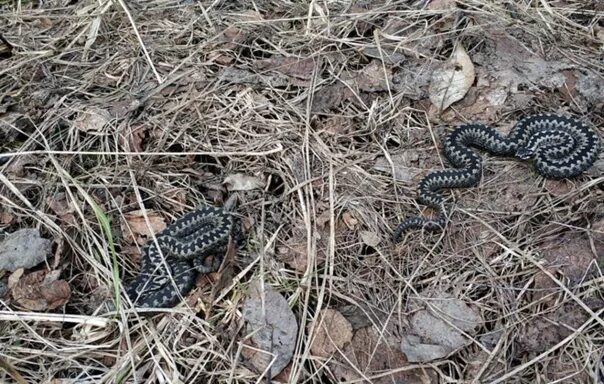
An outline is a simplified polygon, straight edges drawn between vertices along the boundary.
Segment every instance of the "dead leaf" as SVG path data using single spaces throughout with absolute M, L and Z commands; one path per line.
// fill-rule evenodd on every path
M 444 357 L 451 353 L 451 349 L 445 346 L 428 342 L 422 342 L 422 338 L 416 335 L 411 334 L 407 334 L 402 336 L 400 347 L 402 351 L 410 362 L 430 362 Z
M 112 118 L 110 113 L 105 109 L 93 106 L 87 108 L 87 109 L 79 112 L 73 124 L 75 128 L 83 132 L 94 134 L 100 134 L 107 133 L 105 128 Z
M 51 254 L 51 241 L 41 237 L 38 229 L 25 228 L 14 232 L 7 234 L 0 243 L 0 270 L 14 271 L 20 268 L 29 269 L 43 262 Z
M 12 158 L 5 172 L 9 175 L 13 175 L 19 177 L 25 177 L 25 168 L 30 165 L 35 164 L 39 165 L 41 161 L 33 155 L 26 155 L 24 156 L 20 156 L 16 158 Z
M 24 274 L 25 270 L 22 268 L 17 269 L 17 270 L 10 274 L 7 284 L 9 289 L 12 289 L 19 281 Z
M 505 364 L 501 363 L 499 359 L 492 359 L 492 354 L 482 349 L 477 349 L 468 355 L 468 364 L 464 367 L 463 376 L 466 382 L 470 383 L 478 377 L 481 372 L 483 377 L 489 377 L 498 372 L 503 372 L 505 369 Z M 488 367 L 485 369 L 485 364 Z
M 281 383 L 285 384 L 286 383 L 290 383 L 291 381 L 290 377 L 292 372 L 292 363 L 289 363 L 278 375 L 273 378 L 272 383 Z
M 74 213 L 76 210 L 70 201 L 67 200 L 67 194 L 63 192 L 59 192 L 53 196 L 47 198 L 47 203 L 52 211 L 57 215 L 62 222 L 72 225 L 76 225 L 76 219 Z
M 373 167 L 375 170 L 389 174 L 394 174 L 394 178 L 399 181 L 414 182 L 418 180 L 424 173 L 424 169 L 410 166 L 419 161 L 419 156 L 417 151 L 412 150 L 408 150 L 398 154 L 391 156 L 392 165 L 385 156 L 378 157 Z
M 548 192 L 554 196 L 560 197 L 562 196 L 566 196 L 574 190 L 574 183 L 569 180 L 564 180 L 546 179 L 544 184 L 545 188 Z
M 223 185 L 226 185 L 228 191 L 247 191 L 257 189 L 265 189 L 265 181 L 255 176 L 251 176 L 239 173 L 233 174 L 226 177 L 223 182 Z
M 432 76 L 429 89 L 430 99 L 433 105 L 440 111 L 446 110 L 451 104 L 462 99 L 466 94 L 474 82 L 475 76 L 474 66 L 463 45 L 459 44 L 455 49 L 450 59 L 441 65 L 441 67 L 435 70 Z
M 377 233 L 370 231 L 361 231 L 360 234 L 363 243 L 370 247 L 375 248 L 378 246 L 382 239 L 381 238 Z
M 348 211 L 343 213 L 342 218 L 345 224 L 350 230 L 354 230 L 358 224 L 358 220 L 349 212 Z
M 217 39 L 219 43 L 215 44 L 211 44 L 208 48 L 209 56 L 209 61 L 215 61 L 220 64 L 223 65 L 231 64 L 234 60 L 234 51 L 236 52 L 240 45 L 244 43 L 247 37 L 243 31 L 234 26 L 229 26 L 223 31 Z
M 548 239 L 542 244 L 536 250 L 545 262 L 544 268 L 554 275 L 561 273 L 568 281 L 569 288 L 573 287 L 589 276 L 588 272 L 595 258 L 591 246 L 589 239 L 580 233 L 568 233 L 561 236 Z M 550 294 L 552 289 L 557 287 L 557 284 L 553 281 L 543 272 L 539 271 L 535 277 L 535 284 L 536 292 L 533 294 L 536 301 Z M 552 300 L 556 300 L 552 296 Z
M 576 91 L 589 103 L 597 105 L 602 103 L 602 94 L 604 94 L 604 80 L 601 75 L 592 71 L 581 67 L 582 71 L 576 71 L 578 78 L 576 84 Z
M 405 356 L 389 338 L 372 327 L 366 327 L 356 331 L 350 343 L 343 348 L 343 356 L 337 355 L 328 362 L 329 366 L 336 377 L 336 381 L 349 381 L 370 382 L 374 384 L 390 384 L 394 383 L 417 384 L 438 383 L 436 372 L 429 368 L 400 371 L 390 374 L 384 374 L 391 370 L 395 371 L 409 364 Z M 366 381 L 368 377 L 372 377 L 370 381 Z
M 243 308 L 243 317 L 246 323 L 246 331 L 249 337 L 245 339 L 242 354 L 248 363 L 259 373 L 265 371 L 273 359 L 272 365 L 268 372 L 268 377 L 273 378 L 289 364 L 295 348 L 298 326 L 296 319 L 285 298 L 269 285 L 258 280 L 250 285 L 248 297 L 245 301 Z
M 56 271 L 49 273 L 45 271 L 36 271 L 21 278 L 18 282 L 12 289 L 12 296 L 16 303 L 28 310 L 37 311 L 52 310 L 64 305 L 68 302 L 71 292 L 69 285 L 65 280 L 57 280 L 60 272 Z
M 549 359 L 543 363 L 543 381 L 549 383 L 594 383 L 592 369 L 584 364 L 582 364 L 573 357 L 569 356 L 569 354 L 561 354 L 554 359 Z M 591 355 L 596 355 L 595 360 L 602 357 L 597 355 L 598 351 L 594 351 Z M 596 383 L 600 384 L 604 382 L 601 377 Z M 589 356 L 588 352 L 585 356 Z M 604 364 L 604 360 L 600 365 Z
M 121 127 L 118 136 L 118 141 L 121 146 L 127 151 L 132 152 L 143 152 L 143 141 L 146 134 L 145 125 L 131 126 L 126 124 Z
M 497 232 L 480 222 L 462 221 L 454 221 L 449 224 L 448 231 L 449 235 L 445 241 L 444 248 L 445 253 L 463 256 L 474 257 L 477 253 L 486 259 L 497 254 L 501 247 L 498 243 Z M 494 223 L 489 226 L 498 228 L 499 223 Z
M 319 132 L 334 136 L 342 135 L 346 135 L 351 129 L 353 124 L 352 119 L 342 116 L 334 116 L 336 117 L 331 117 L 323 121 L 319 121 L 318 126 Z
M 0 138 L 4 144 L 13 142 L 17 139 L 19 134 L 19 130 L 14 128 L 18 127 L 18 121 L 24 117 L 23 113 L 13 112 L 7 112 L 3 111 L 1 116 L 0 123 Z
M 311 352 L 317 356 L 327 358 L 337 351 L 342 349 L 345 345 L 351 341 L 352 337 L 352 326 L 340 312 L 330 309 L 326 309 L 321 311 L 316 321 L 313 325 L 315 329 L 314 336 L 311 343 Z
M 345 101 L 354 98 L 353 92 L 346 86 L 340 83 L 336 83 L 336 84 L 325 86 L 318 89 L 313 95 L 311 111 L 316 113 L 321 112 L 327 112 L 340 106 Z
M 155 210 L 148 210 L 146 211 L 149 222 L 149 226 L 147 223 L 142 210 L 136 210 L 124 214 L 122 224 L 123 231 L 125 240 L 130 243 L 136 243 L 141 245 L 148 241 L 155 234 L 159 233 L 166 228 L 166 223 L 163 217 L 161 217 Z
M 434 65 L 423 60 L 415 59 L 409 59 L 393 76 L 392 82 L 393 90 L 410 99 L 420 101 L 427 97 L 432 74 L 434 70 Z M 418 39 L 418 41 L 424 40 L 424 37 Z
M 518 354 L 528 352 L 532 354 L 539 354 L 549 349 L 573 333 L 573 330 L 578 328 L 591 316 L 577 304 L 571 302 L 561 306 L 554 311 L 545 315 L 541 315 L 528 322 L 521 324 L 517 338 Z M 585 303 L 591 310 L 596 312 L 604 306 L 604 302 L 600 299 L 588 299 Z
M 330 210 L 326 210 L 317 216 L 315 221 L 318 228 L 322 230 L 324 229 L 328 229 L 327 226 L 329 223 L 331 219 L 331 214 Z
M 381 46 L 379 50 L 377 47 L 367 46 L 363 46 L 359 51 L 366 56 L 377 59 L 387 65 L 401 65 L 407 59 L 403 54 L 396 51 L 397 50 L 382 47 Z
M 427 6 L 426 8 L 433 11 L 438 10 L 447 10 L 456 9 L 457 7 L 456 0 L 431 0 Z
M 385 67 L 379 60 L 373 60 L 370 64 L 357 73 L 354 80 L 359 89 L 366 92 L 379 92 L 388 91 L 392 82 L 392 69 L 388 66 Z
M 604 174 L 604 158 L 600 158 L 602 159 L 595 160 L 597 161 L 588 169 L 586 173 L 591 176 L 595 178 L 602 177 Z
M 304 236 L 294 236 L 286 241 L 285 245 L 277 248 L 276 258 L 285 263 L 290 267 L 299 272 L 305 272 L 308 268 L 308 262 L 315 263 L 319 266 L 325 262 L 327 245 L 325 238 L 321 236 L 317 241 L 316 250 L 316 257 L 308 258 L 307 244 Z
M 460 114 L 466 116 L 472 116 L 472 120 L 478 121 L 491 122 L 496 120 L 500 111 L 505 108 L 509 97 L 509 87 L 507 83 L 502 83 L 496 79 L 492 79 L 492 75 L 481 67 L 476 69 L 476 85 L 470 88 L 464 98 L 457 103 L 454 111 L 450 109 L 441 114 L 442 121 L 449 122 L 457 121 Z
M 477 310 L 471 307 L 464 302 L 445 292 L 437 291 L 422 293 L 422 299 L 415 299 L 412 305 L 425 308 L 417 311 L 411 316 L 409 332 L 402 338 L 401 349 L 411 362 L 427 362 L 444 357 L 473 342 L 461 332 L 471 335 L 475 335 L 477 327 L 482 324 L 482 319 Z
M 355 22 L 355 27 L 356 33 L 360 36 L 362 36 L 369 32 L 373 27 L 374 29 L 374 24 L 367 22 L 365 17 L 362 16 L 354 18 Z M 348 12 L 350 14 L 357 14 L 361 15 L 366 14 L 369 12 L 367 5 L 363 6 L 358 4 L 353 4 L 350 8 Z
M 236 67 L 226 67 L 222 73 L 221 80 L 237 84 L 262 84 L 277 88 L 280 87 L 284 87 L 292 84 L 292 79 L 277 73 L 270 75 L 258 74 L 248 70 L 235 68 Z
M 306 80 L 311 79 L 315 72 L 318 65 L 314 58 L 305 58 L 303 59 L 295 57 L 274 57 L 269 59 L 257 61 L 255 63 L 255 67 L 260 70 L 268 70 L 275 71 L 284 75 Z
M 572 76 L 577 78 L 576 90 L 581 94 L 581 72 L 575 70 L 576 65 L 570 61 L 558 58 L 547 61 L 536 53 L 523 42 L 524 37 L 518 33 L 511 35 L 507 29 L 485 28 L 485 49 L 474 58 L 476 62 L 489 78 L 493 79 L 493 89 L 505 89 L 510 96 L 505 108 L 511 110 L 522 109 L 523 105 L 527 105 L 534 96 L 531 90 L 541 88 L 556 90 L 562 89 L 567 84 L 569 72 L 564 72 L 572 69 Z M 602 93 L 592 93 L 588 88 L 598 88 L 597 83 L 604 85 L 604 81 L 596 75 L 591 75 L 592 84 L 585 88 L 586 93 L 597 97 L 592 99 L 594 103 Z M 574 104 L 579 100 L 573 99 Z M 519 90 L 524 86 L 526 90 Z
M 2 207 L 1 209 L 0 207 L 0 225 L 4 225 L 3 226 L 11 224 L 15 218 L 15 216 L 10 212 L 6 210 L 3 209 L 6 207 Z

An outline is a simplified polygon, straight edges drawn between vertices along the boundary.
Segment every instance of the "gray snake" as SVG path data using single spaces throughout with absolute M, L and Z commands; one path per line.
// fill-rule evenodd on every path
M 515 157 L 521 160 L 532 160 L 537 172 L 545 177 L 554 179 L 571 178 L 579 175 L 594 163 L 599 153 L 599 139 L 594 129 L 586 124 L 574 118 L 551 114 L 537 114 L 524 118 L 518 122 L 507 137 L 502 135 L 492 127 L 483 124 L 473 123 L 458 126 L 444 141 L 444 155 L 455 168 L 437 171 L 429 174 L 421 180 L 418 189 L 418 202 L 434 209 L 437 213 L 434 218 L 416 216 L 406 219 L 397 226 L 393 234 L 393 241 L 398 242 L 404 233 L 413 229 L 423 229 L 427 231 L 437 231 L 443 229 L 446 223 L 447 208 L 444 197 L 437 191 L 444 188 L 465 188 L 477 185 L 482 177 L 482 160 L 470 147 L 481 149 L 492 155 Z
M 189 213 L 170 224 L 156 236 L 157 244 L 153 238 L 143 247 L 140 273 L 126 289 L 127 294 L 136 307 L 153 307 L 157 308 L 174 306 L 180 298 L 191 290 L 195 282 L 196 272 L 206 273 L 216 271 L 220 265 L 230 236 L 235 227 L 235 220 L 232 214 L 223 209 L 210 206 L 206 206 Z M 211 255 L 216 256 L 211 266 L 206 265 L 207 258 Z

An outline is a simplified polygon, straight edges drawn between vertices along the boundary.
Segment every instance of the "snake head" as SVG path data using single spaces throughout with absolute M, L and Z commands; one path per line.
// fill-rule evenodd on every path
M 515 156 L 520 159 L 523 160 L 528 160 L 534 157 L 536 151 L 532 148 L 528 147 L 520 147 L 516 152 Z

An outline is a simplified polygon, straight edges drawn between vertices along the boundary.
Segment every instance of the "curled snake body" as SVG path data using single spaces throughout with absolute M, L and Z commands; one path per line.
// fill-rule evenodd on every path
M 590 167 L 597 158 L 599 150 L 599 138 L 593 129 L 577 119 L 551 114 L 537 114 L 522 119 L 515 125 L 507 138 L 491 127 L 481 124 L 464 124 L 455 129 L 444 141 L 444 155 L 455 168 L 438 171 L 429 174 L 420 181 L 417 201 L 435 210 L 436 214 L 434 218 L 417 216 L 409 218 L 399 224 L 393 234 L 393 239 L 396 243 L 406 231 L 414 229 L 423 229 L 427 231 L 439 231 L 446 225 L 446 211 L 445 198 L 437 191 L 443 188 L 465 188 L 477 185 L 482 177 L 482 160 L 470 147 L 475 147 L 496 156 L 514 156 L 522 160 L 532 160 L 537 171 L 544 177 L 558 179 L 575 177 Z
M 206 206 L 189 213 L 167 226 L 163 231 L 156 235 L 156 242 L 152 239 L 143 247 L 140 273 L 126 289 L 128 295 L 134 304 L 139 307 L 153 307 L 158 308 L 174 306 L 180 299 L 184 295 L 192 289 L 197 272 L 206 273 L 216 271 L 220 265 L 231 233 L 235 224 L 233 216 L 223 209 L 210 206 Z M 211 255 L 216 256 L 211 266 L 206 265 L 206 259 Z

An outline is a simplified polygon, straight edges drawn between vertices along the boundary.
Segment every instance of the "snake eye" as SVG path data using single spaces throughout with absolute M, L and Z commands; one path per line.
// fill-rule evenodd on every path
M 535 154 L 535 150 L 532 149 L 527 147 L 523 147 L 525 148 L 519 148 L 516 153 L 516 157 L 522 160 L 528 160 L 532 158 Z

